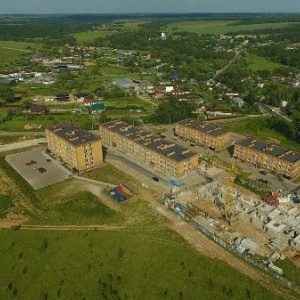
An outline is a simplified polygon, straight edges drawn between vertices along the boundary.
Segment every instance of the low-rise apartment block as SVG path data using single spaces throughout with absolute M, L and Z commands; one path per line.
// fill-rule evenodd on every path
M 102 145 L 101 141 L 99 137 L 71 123 L 65 123 L 50 126 L 46 128 L 46 136 L 49 150 L 70 166 L 77 169 L 78 171 L 82 171 L 93 168 L 103 163 L 103 156 Z
M 300 172 L 300 153 L 290 150 L 271 144 L 265 143 L 267 142 L 258 141 L 250 137 L 248 137 L 238 142 L 235 146 L 234 152 L 234 156 L 245 162 L 282 176 L 289 178 L 294 178 L 298 176 Z
M 230 132 L 220 127 L 210 124 L 190 119 L 186 119 L 175 123 L 175 134 L 180 137 L 189 141 L 197 144 L 204 145 L 214 150 L 218 150 L 230 146 L 230 142 L 231 136 Z
M 118 120 L 116 120 L 100 125 L 100 136 L 103 143 L 115 147 L 120 150 L 133 157 L 137 160 L 174 177 L 181 177 L 197 169 L 198 167 L 198 157 L 197 153 L 167 140 L 161 134 L 152 134 L 140 128 L 134 127 Z

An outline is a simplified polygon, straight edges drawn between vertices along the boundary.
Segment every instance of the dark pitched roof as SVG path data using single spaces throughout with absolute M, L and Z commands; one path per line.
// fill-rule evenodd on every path
M 87 93 L 79 93 L 75 95 L 77 98 L 86 97 L 90 94 Z
M 212 136 L 217 136 L 222 135 L 226 133 L 228 133 L 228 131 L 224 129 L 214 125 L 207 123 L 200 122 L 196 120 L 189 119 L 185 119 L 176 123 L 205 133 Z
M 102 111 L 106 109 L 106 106 L 102 103 L 98 103 L 94 104 L 91 104 L 90 108 L 92 109 L 90 110 L 100 110 Z
M 15 85 L 17 82 L 17 80 L 13 79 L 0 79 L 0 85 Z
M 46 111 L 46 106 L 44 105 L 40 105 L 34 104 L 36 105 L 32 105 L 30 109 L 32 113 L 45 113 Z
M 239 145 L 256 150 L 257 151 L 261 151 L 271 156 L 278 157 L 287 161 L 291 162 L 295 162 L 299 160 L 300 158 L 300 153 L 295 152 L 281 147 L 261 141 L 258 141 L 251 137 L 246 137 L 246 138 L 237 142 L 237 145 Z
M 196 153 L 186 148 L 165 139 L 162 135 L 158 134 L 152 134 L 144 130 L 127 124 L 119 120 L 115 120 L 99 125 L 109 130 L 117 133 L 137 143 L 164 156 L 166 156 L 176 161 L 181 161 L 192 157 L 196 155 Z
M 93 142 L 101 139 L 99 137 L 85 130 L 78 126 L 74 125 L 71 123 L 64 123 L 62 124 L 58 124 L 47 127 L 47 129 L 53 132 L 63 139 L 67 141 L 75 146 L 78 146 L 83 144 Z

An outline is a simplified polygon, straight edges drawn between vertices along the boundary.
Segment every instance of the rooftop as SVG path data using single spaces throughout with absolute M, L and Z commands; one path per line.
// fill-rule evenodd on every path
M 166 156 L 176 161 L 181 161 L 192 157 L 198 154 L 186 148 L 165 139 L 162 135 L 158 134 L 152 134 L 144 130 L 127 124 L 121 121 L 115 120 L 100 125 L 100 127 L 103 127 L 119 134 L 139 144 L 164 156 Z
M 101 139 L 99 137 L 85 130 L 78 126 L 74 125 L 71 123 L 65 123 L 61 124 L 58 124 L 47 127 L 47 129 L 58 135 L 58 136 L 67 141 L 75 146 L 78 146 L 83 144 L 88 143 L 94 142 Z
M 228 132 L 228 131 L 222 128 L 211 124 L 200 122 L 196 120 L 188 119 L 185 119 L 176 123 L 179 124 L 208 134 L 213 136 L 217 136 L 222 135 Z
M 300 158 L 300 153 L 274 145 L 275 144 L 269 144 L 265 142 L 255 140 L 255 139 L 251 137 L 248 137 L 236 143 L 239 145 L 259 151 L 262 151 L 272 156 L 279 157 L 289 162 L 293 162 L 293 163 L 299 160 Z

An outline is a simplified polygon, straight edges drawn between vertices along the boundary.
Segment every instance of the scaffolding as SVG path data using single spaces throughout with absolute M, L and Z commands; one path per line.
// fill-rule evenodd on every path
M 234 155 L 231 159 L 231 161 L 229 169 L 229 174 L 227 184 L 227 191 L 224 203 L 224 215 L 226 219 L 226 220 L 230 221 L 233 211 L 232 212 L 233 200 L 233 188 L 235 176 L 235 160 Z

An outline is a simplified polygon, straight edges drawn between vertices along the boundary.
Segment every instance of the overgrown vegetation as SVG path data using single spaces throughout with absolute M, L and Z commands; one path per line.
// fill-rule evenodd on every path
M 13 205 L 13 201 L 11 196 L 9 195 L 0 195 L 0 218 L 4 218 L 6 216 L 8 209 L 12 207 Z
M 266 140 L 271 143 L 279 144 L 280 146 L 290 148 L 295 150 L 300 151 L 299 143 L 297 142 L 300 138 L 299 133 L 300 132 L 294 123 L 289 122 L 279 117 L 269 117 L 261 116 L 263 117 L 247 118 L 243 119 L 224 122 L 219 124 L 223 127 L 233 132 L 248 136 L 252 136 L 258 139 Z

